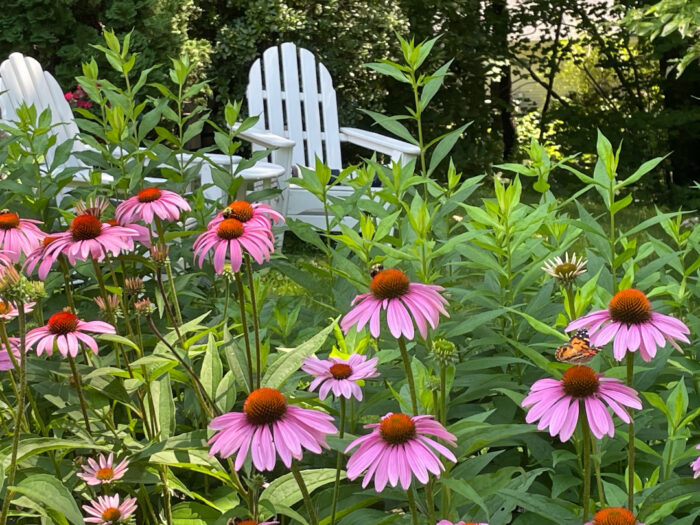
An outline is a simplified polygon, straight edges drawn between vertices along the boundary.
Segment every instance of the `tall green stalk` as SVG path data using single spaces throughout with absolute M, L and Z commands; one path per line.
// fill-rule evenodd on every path
M 581 399 L 579 412 L 581 417 L 583 440 L 583 481 L 584 483 L 582 501 L 583 509 L 583 523 L 587 522 L 590 497 L 591 478 L 590 465 L 591 439 L 590 430 L 584 405 Z
M 19 391 L 15 416 L 15 424 L 13 436 L 10 468 L 7 480 L 7 487 L 14 486 L 17 467 L 17 460 L 20 431 L 20 423 L 24 414 L 25 394 L 27 388 L 26 373 L 26 319 L 24 309 L 24 302 L 18 299 L 17 303 L 20 338 L 20 360 Z M 7 525 L 8 513 L 12 494 L 8 489 L 5 494 L 0 517 L 0 525 Z
M 339 491 L 340 479 L 340 475 L 342 464 L 343 454 L 341 450 L 338 449 L 336 467 L 336 474 L 333 493 L 333 497 L 331 511 L 331 525 L 335 525 L 336 519 L 336 510 Z M 340 407 L 340 413 L 339 436 L 341 440 L 344 436 L 346 405 L 346 401 L 344 397 L 339 397 Z
M 290 469 L 296 481 L 302 495 L 309 517 L 310 525 L 318 525 L 318 520 L 316 512 L 313 506 L 313 503 L 303 478 L 296 462 L 293 459 Z
M 634 513 L 634 500 L 635 462 L 635 431 L 634 420 L 631 416 L 628 428 L 629 437 L 628 442 L 628 509 Z M 628 352 L 626 358 L 626 370 L 627 374 L 626 379 L 626 384 L 631 387 L 633 382 L 634 370 L 634 353 Z
M 403 361 L 410 394 L 412 408 L 412 412 L 414 416 L 418 415 L 418 407 L 416 389 L 411 366 L 411 361 L 406 348 L 405 339 L 401 335 L 397 340 Z

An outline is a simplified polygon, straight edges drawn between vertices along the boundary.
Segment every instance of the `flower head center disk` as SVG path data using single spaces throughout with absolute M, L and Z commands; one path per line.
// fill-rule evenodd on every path
M 69 312 L 59 312 L 51 316 L 48 321 L 48 327 L 50 332 L 57 335 L 65 335 L 69 333 L 77 331 L 78 320 L 77 316 Z
M 337 363 L 330 366 L 329 370 L 334 379 L 341 380 L 347 379 L 353 373 L 352 368 L 348 364 L 342 363 Z
M 70 229 L 71 234 L 74 241 L 84 241 L 94 239 L 100 235 L 102 230 L 102 223 L 98 218 L 92 215 L 79 215 L 74 218 L 71 224 Z
M 223 212 L 223 216 L 226 218 L 233 218 L 241 222 L 248 222 L 253 216 L 254 211 L 252 206 L 246 201 L 239 200 L 231 203 Z
M 554 270 L 556 274 L 563 276 L 567 276 L 574 273 L 578 270 L 578 267 L 574 264 L 570 262 L 564 262 L 564 263 L 557 265 Z
M 239 521 L 235 521 L 236 525 L 258 525 L 258 522 L 253 520 L 243 520 Z
M 117 508 L 111 507 L 106 509 L 102 512 L 102 516 L 101 516 L 104 521 L 114 523 L 118 521 L 121 517 L 121 511 Z
M 584 398 L 589 397 L 598 392 L 599 386 L 599 382 L 598 375 L 591 368 L 581 365 L 570 367 L 565 373 L 562 378 L 562 382 L 565 393 L 570 396 L 577 398 Z
M 243 405 L 243 410 L 249 423 L 256 425 L 272 424 L 280 420 L 286 414 L 287 408 L 287 404 L 286 399 L 282 393 L 275 389 L 263 387 L 250 393 Z
M 370 289 L 373 295 L 377 299 L 393 299 L 398 298 L 408 293 L 410 282 L 407 276 L 401 271 L 394 269 L 386 269 L 378 272 L 373 278 L 370 284 Z
M 242 222 L 236 219 L 232 218 L 227 218 L 222 221 L 217 228 L 217 234 L 219 238 L 226 240 L 231 240 L 240 237 L 244 234 L 244 230 Z
M 0 315 L 4 315 L 9 314 L 12 310 L 12 306 L 8 303 L 6 303 L 2 301 L 0 301 Z
M 594 525 L 636 525 L 636 520 L 634 514 L 625 508 L 615 507 L 611 507 L 598 511 L 594 516 L 593 521 Z
M 48 236 L 44 238 L 42 242 L 42 247 L 44 247 L 44 248 L 56 240 L 56 237 Z
M 108 467 L 103 467 L 98 470 L 95 475 L 97 479 L 101 480 L 102 481 L 106 481 L 111 480 L 114 476 L 114 472 L 112 468 Z
M 137 200 L 141 203 L 148 203 L 153 202 L 157 200 L 161 197 L 161 193 L 160 189 L 156 188 L 148 188 L 140 191 L 137 195 Z
M 618 322 L 623 322 L 629 324 L 640 324 L 650 320 L 652 311 L 651 304 L 644 293 L 635 289 L 625 289 L 614 295 L 609 304 L 609 310 L 612 320 Z
M 406 443 L 416 436 L 416 429 L 415 424 L 411 418 L 404 414 L 393 414 L 382 419 L 379 427 L 380 435 L 384 441 L 392 445 L 398 445 Z
M 4 211 L 0 215 L 0 230 L 8 230 L 16 228 L 19 226 L 19 216 L 15 213 Z

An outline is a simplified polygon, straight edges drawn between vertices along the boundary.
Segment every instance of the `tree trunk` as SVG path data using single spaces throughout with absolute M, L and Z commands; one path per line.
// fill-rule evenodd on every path
M 510 160 L 514 152 L 517 136 L 512 111 L 512 78 L 509 54 L 508 37 L 510 26 L 509 12 L 507 6 L 507 0 L 491 0 L 489 7 L 491 23 L 491 33 L 492 41 L 496 47 L 498 56 L 503 62 L 499 77 L 491 83 L 490 90 L 493 105 L 499 110 L 494 123 L 494 129 L 500 129 L 503 147 L 503 160 Z

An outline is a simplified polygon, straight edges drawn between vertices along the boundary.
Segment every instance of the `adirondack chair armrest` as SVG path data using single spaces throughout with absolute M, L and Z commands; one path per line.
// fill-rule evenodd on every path
M 398 160 L 403 157 L 405 161 L 410 160 L 420 155 L 420 148 L 412 144 L 389 137 L 376 133 L 356 128 L 344 127 L 340 127 L 340 137 L 341 141 L 345 141 L 357 145 L 385 154 L 390 155 L 393 160 Z
M 259 146 L 269 149 L 292 148 L 295 146 L 295 142 L 291 140 L 269 132 L 251 128 L 239 133 L 239 136 L 245 140 Z M 241 124 L 234 124 L 234 130 L 238 128 Z

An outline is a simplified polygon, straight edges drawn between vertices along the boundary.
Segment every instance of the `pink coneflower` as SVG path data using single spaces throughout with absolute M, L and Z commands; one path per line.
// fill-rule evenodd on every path
M 7 321 L 15 318 L 20 314 L 15 304 L 11 302 L 7 302 L 0 301 L 0 320 Z M 35 305 L 35 302 L 29 302 L 23 304 L 24 313 L 30 313 Z
M 347 465 L 347 478 L 353 480 L 366 471 L 362 484 L 364 489 L 374 476 L 375 491 L 381 492 L 388 483 L 394 488 L 399 482 L 406 491 L 410 486 L 413 474 L 423 484 L 427 483 L 429 472 L 439 477 L 444 468 L 436 452 L 442 455 L 451 461 L 456 462 L 456 458 L 451 451 L 429 436 L 434 436 L 445 441 L 452 446 L 456 446 L 456 437 L 449 432 L 429 415 L 410 416 L 398 413 L 387 413 L 379 423 L 364 426 L 374 431 L 355 440 L 345 449 L 346 453 L 359 445 L 358 449 L 349 459 Z
M 539 420 L 538 429 L 543 430 L 548 427 L 551 436 L 559 435 L 561 441 L 565 443 L 572 435 L 578 422 L 580 401 L 583 402 L 588 423 L 593 434 L 600 440 L 607 433 L 611 438 L 614 434 L 614 423 L 605 405 L 606 404 L 626 423 L 630 423 L 630 418 L 624 406 L 641 410 L 642 406 L 635 390 L 625 385 L 618 379 L 606 378 L 584 365 L 577 365 L 566 370 L 561 380 L 543 379 L 536 381 L 532 386 L 529 394 L 522 402 L 523 407 L 533 406 L 526 416 L 526 422 L 530 423 Z
M 41 242 L 45 235 L 36 225 L 41 223 L 41 221 L 29 219 L 22 219 L 15 213 L 3 209 L 0 213 L 0 250 L 3 250 L 4 255 L 14 263 L 19 262 L 22 254 L 29 255 Z
M 633 513 L 624 508 L 618 507 L 608 507 L 597 512 L 591 522 L 588 522 L 584 525 L 645 525 L 637 521 Z
M 449 316 L 444 307 L 449 302 L 439 294 L 444 290 L 441 286 L 412 283 L 404 273 L 395 269 L 383 269 L 375 274 L 370 284 L 370 292 L 356 296 L 352 302 L 353 305 L 357 304 L 341 321 L 341 327 L 345 333 L 354 325 L 359 332 L 369 322 L 370 332 L 373 337 L 380 337 L 380 315 L 382 310 L 386 310 L 386 320 L 391 334 L 397 338 L 403 335 L 408 339 L 414 339 L 414 320 L 422 337 L 427 338 L 427 323 L 433 328 L 437 327 L 440 312 L 447 317 Z
M 692 464 L 691 462 L 691 467 L 693 470 L 694 474 L 694 478 L 696 478 L 700 477 L 700 457 L 698 457 Z M 700 445 L 696 445 L 696 449 L 700 450 Z
M 111 334 L 117 333 L 113 326 L 101 321 L 83 321 L 70 312 L 59 312 L 51 316 L 45 326 L 32 329 L 26 334 L 26 344 L 28 348 L 36 345 L 37 354 L 40 355 L 44 352 L 52 356 L 55 343 L 60 353 L 65 357 L 70 354 L 74 358 L 77 354 L 81 343 L 85 344 L 94 354 L 98 354 L 98 347 L 94 338 L 84 332 L 106 333 Z
M 49 253 L 48 246 L 57 238 L 54 234 L 50 234 L 43 238 L 42 243 L 33 250 L 27 257 L 22 268 L 28 275 L 32 274 L 38 262 L 39 265 L 37 274 L 40 280 L 45 280 L 54 263 L 60 254 L 60 251 L 53 252 Z
M 274 388 L 259 388 L 249 394 L 243 406 L 243 412 L 230 412 L 214 418 L 208 427 L 218 431 L 209 441 L 211 455 L 218 454 L 225 459 L 236 452 L 235 469 L 239 470 L 243 465 L 249 451 L 255 468 L 261 471 L 274 469 L 277 454 L 287 468 L 291 466 L 292 458 L 302 459 L 302 448 L 320 454 L 322 447 L 327 449 L 326 434 L 334 434 L 338 431 L 332 423 L 332 416 L 319 411 L 287 404 L 285 396 Z
M 653 312 L 651 304 L 644 293 L 635 289 L 627 289 L 619 292 L 611 299 L 608 309 L 595 311 L 572 322 L 566 328 L 566 332 L 584 328 L 588 329 L 591 345 L 602 347 L 613 339 L 613 355 L 618 361 L 623 359 L 627 351 L 634 352 L 639 349 L 643 360 L 649 362 L 656 354 L 657 346 L 664 348 L 666 341 L 682 352 L 675 340 L 690 343 L 685 334 L 689 334 L 689 329 L 684 323 L 673 317 Z
M 257 202 L 255 203 L 239 200 L 231 203 L 214 218 L 208 225 L 210 229 L 217 226 L 222 221 L 228 218 L 233 218 L 243 223 L 254 225 L 266 230 L 272 238 L 271 226 L 273 221 L 276 224 L 284 221 L 284 216 L 266 204 Z
M 308 388 L 313 392 L 320 384 L 319 399 L 324 400 L 331 390 L 336 397 L 350 398 L 354 396 L 358 401 L 362 400 L 362 390 L 356 381 L 380 376 L 376 370 L 377 358 L 368 359 L 360 354 L 352 354 L 347 361 L 332 356 L 327 360 L 321 360 L 313 356 L 306 358 L 303 363 L 301 369 L 310 374 L 316 376 Z
M 270 254 L 275 249 L 267 229 L 263 228 L 256 224 L 245 224 L 234 218 L 227 218 L 210 227 L 196 239 L 193 246 L 195 259 L 199 253 L 198 263 L 201 269 L 205 255 L 211 250 L 214 250 L 213 263 L 215 271 L 220 275 L 223 271 L 227 256 L 230 257 L 231 270 L 235 272 L 239 271 L 242 263 L 242 249 L 246 250 L 259 265 L 270 258 Z
M 102 454 L 99 455 L 98 461 L 88 457 L 88 465 L 82 465 L 83 473 L 77 473 L 78 477 L 84 480 L 87 484 L 91 486 L 111 483 L 122 478 L 127 471 L 128 459 L 123 459 L 118 465 L 114 466 L 113 457 L 114 456 L 111 452 L 107 458 Z
M 122 249 L 129 250 L 133 243 L 130 238 L 136 236 L 136 232 L 131 229 L 118 226 L 112 226 L 107 223 L 102 223 L 97 217 L 88 214 L 75 216 L 68 231 L 51 235 L 55 238 L 46 248 L 45 254 L 52 257 L 56 257 L 61 253 L 65 254 L 72 265 L 77 260 L 84 261 L 91 257 L 98 261 L 102 261 L 106 253 L 110 253 L 115 257 L 119 255 Z
M 176 193 L 171 191 L 155 187 L 142 190 L 136 195 L 119 204 L 116 209 L 115 214 L 115 218 L 122 224 L 127 223 L 131 223 L 142 220 L 147 224 L 152 224 L 155 216 L 163 220 L 174 221 L 179 219 L 180 211 L 190 211 L 191 208 L 185 199 Z
M 120 505 L 118 493 L 113 496 L 98 496 L 96 500 L 92 500 L 89 505 L 83 505 L 83 508 L 89 517 L 84 518 L 85 523 L 95 523 L 103 525 L 111 525 L 126 522 L 137 509 L 136 498 L 126 498 Z
M 94 197 L 90 196 L 86 201 L 78 201 L 73 205 L 77 215 L 92 215 L 100 219 L 104 212 L 109 206 L 109 198 L 96 196 Z
M 14 365 L 5 345 L 0 341 L 0 370 L 4 371 L 13 369 Z M 21 356 L 20 355 L 20 338 L 14 337 L 9 337 L 8 340 L 10 344 L 10 349 L 15 357 L 18 363 Z
M 151 248 L 151 237 L 156 238 L 158 233 L 150 231 L 148 227 L 139 224 L 120 222 L 115 219 L 111 219 L 104 222 L 111 226 L 116 226 L 128 229 L 134 232 L 133 236 L 124 238 L 128 245 L 127 251 L 134 251 L 134 242 L 139 242 L 148 248 Z

